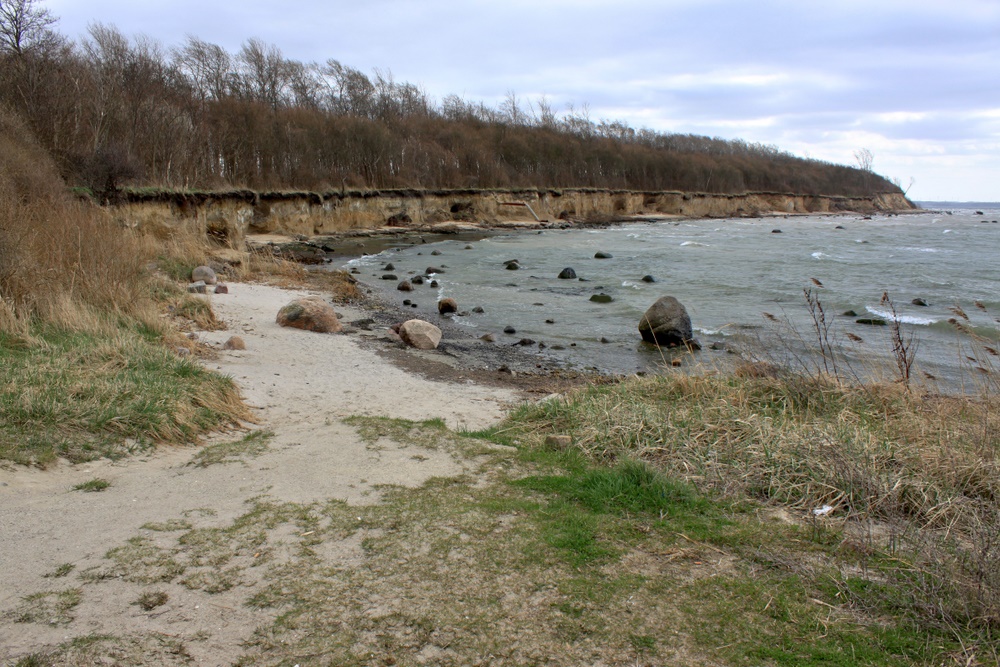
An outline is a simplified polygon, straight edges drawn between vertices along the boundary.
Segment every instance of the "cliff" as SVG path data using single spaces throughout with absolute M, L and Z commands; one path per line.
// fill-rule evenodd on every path
M 510 221 L 532 219 L 531 212 L 519 204 L 527 204 L 539 219 L 554 222 L 611 219 L 642 215 L 674 215 L 695 218 L 752 217 L 774 214 L 901 211 L 917 208 L 900 193 L 881 193 L 868 197 L 842 197 L 767 193 L 721 194 L 672 192 L 643 192 L 588 189 L 519 190 L 398 190 L 319 193 L 305 192 L 256 192 L 245 190 L 212 193 L 158 192 L 128 192 L 121 202 L 111 207 L 112 214 L 128 227 L 140 228 L 163 239 L 181 233 L 204 235 L 240 248 L 248 234 L 324 235 L 384 227 L 417 228 L 453 221 L 488 227 Z

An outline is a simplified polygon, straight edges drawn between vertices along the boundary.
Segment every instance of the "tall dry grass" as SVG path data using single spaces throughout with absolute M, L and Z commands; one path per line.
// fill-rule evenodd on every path
M 51 159 L 32 138 L 29 129 L 8 110 L 0 108 L 0 211 L 0 331 L 25 336 L 34 320 L 73 330 L 91 331 L 106 330 L 119 315 L 154 323 L 153 310 L 145 289 L 144 256 L 133 233 L 119 227 L 105 214 L 94 206 L 75 200 L 67 191 Z

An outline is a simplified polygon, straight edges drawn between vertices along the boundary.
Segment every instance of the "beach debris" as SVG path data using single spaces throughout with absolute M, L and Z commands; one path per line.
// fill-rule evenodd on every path
M 246 346 L 244 340 L 239 336 L 232 336 L 226 340 L 221 349 L 228 350 L 245 350 Z
M 829 515 L 834 509 L 834 507 L 830 505 L 823 505 L 822 507 L 813 509 L 812 512 L 813 515 L 818 517 L 825 516 Z
M 203 265 L 193 268 L 190 282 L 195 283 L 202 281 L 208 285 L 213 285 L 217 283 L 217 276 L 214 270 L 208 266 Z
M 674 296 L 663 296 L 648 308 L 640 320 L 638 328 L 643 340 L 649 343 L 670 347 L 693 344 L 693 336 L 691 320 L 684 306 Z
M 413 287 L 410 281 L 403 279 L 397 286 L 397 291 L 409 292 L 413 290 Z
M 574 269 L 570 267 L 565 267 L 558 275 L 558 279 L 576 279 L 577 275 Z
M 598 251 L 594 256 L 595 259 L 607 259 L 614 258 L 612 254 L 602 251 Z
M 453 298 L 447 297 L 438 301 L 437 306 L 439 314 L 443 315 L 451 313 L 456 313 L 458 310 L 458 304 Z
M 275 321 L 281 326 L 295 328 L 322 333 L 339 333 L 343 328 L 332 306 L 316 295 L 295 299 L 280 309 Z
M 442 337 L 442 333 L 441 329 L 434 325 L 423 320 L 413 319 L 405 322 L 399 326 L 398 334 L 403 341 L 414 348 L 424 350 L 429 350 L 436 349 Z

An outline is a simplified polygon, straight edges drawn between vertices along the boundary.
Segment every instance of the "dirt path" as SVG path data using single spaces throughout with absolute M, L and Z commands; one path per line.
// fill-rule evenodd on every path
M 265 453 L 241 463 L 203 467 L 190 465 L 196 449 L 172 449 L 118 463 L 102 461 L 47 470 L 1 469 L 0 476 L 0 660 L 5 665 L 27 654 L 45 650 L 77 637 L 107 635 L 142 638 L 132 650 L 167 662 L 171 638 L 201 638 L 185 647 L 183 658 L 201 664 L 227 664 L 241 652 L 241 643 L 269 617 L 242 604 L 243 594 L 220 592 L 207 599 L 202 591 L 174 586 L 168 603 L 149 614 L 134 603 L 145 587 L 108 567 L 107 551 L 136 537 L 144 526 L 167 526 L 181 519 L 194 528 L 226 526 L 247 510 L 250 499 L 265 497 L 274 502 L 308 503 L 335 500 L 361 505 L 377 501 L 379 485 L 418 486 L 431 477 L 457 474 L 466 464 L 442 450 L 413 450 L 388 441 L 374 448 L 341 420 L 352 415 L 382 416 L 415 420 L 441 418 L 452 428 L 481 428 L 500 419 L 506 406 L 519 401 L 514 391 L 470 384 L 435 382 L 405 372 L 358 343 L 367 332 L 327 335 L 282 328 L 274 323 L 275 313 L 296 294 L 262 285 L 232 284 L 228 295 L 213 296 L 213 307 L 230 328 L 226 331 L 201 333 L 201 340 L 214 346 L 237 334 L 245 340 L 246 351 L 224 351 L 207 365 L 235 378 L 263 428 L 275 433 Z M 111 483 L 100 493 L 73 491 L 73 486 L 97 478 Z M 345 323 L 364 318 L 363 311 L 339 307 Z M 159 638 L 162 646 L 149 647 L 150 637 Z M 239 440 L 239 432 L 220 439 Z

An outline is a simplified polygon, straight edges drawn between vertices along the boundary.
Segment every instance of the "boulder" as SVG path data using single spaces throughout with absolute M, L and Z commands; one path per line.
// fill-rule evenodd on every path
M 201 281 L 208 285 L 213 285 L 217 283 L 217 277 L 215 271 L 209 266 L 202 265 L 197 267 L 192 270 L 191 282 L 194 283 Z
M 440 300 L 437 303 L 439 314 L 443 315 L 450 313 L 456 313 L 458 310 L 458 304 L 453 298 L 444 298 Z
M 382 280 L 398 280 L 398 276 L 395 274 L 390 273 L 388 274 L 383 274 L 381 277 Z
M 409 292 L 413 290 L 413 288 L 410 282 L 406 280 L 402 280 L 397 286 L 397 290 L 400 291 Z
M 518 270 L 522 268 L 520 264 L 515 260 L 505 263 L 505 268 L 508 270 Z
M 641 278 L 642 282 L 649 283 L 655 283 L 658 281 L 657 280 L 654 276 L 650 275 L 646 275 Z
M 594 257 L 597 259 L 609 259 L 613 257 L 610 253 L 600 251 L 596 253 L 595 253 Z
M 276 320 L 280 326 L 296 328 L 321 333 L 337 333 L 342 331 L 342 327 L 332 306 L 325 302 L 320 296 L 297 298 L 279 310 Z
M 595 294 L 590 297 L 590 302 L 601 303 L 609 303 L 613 301 L 613 297 L 609 295 L 602 293 L 598 293 L 600 294 Z
M 503 330 L 505 334 L 512 335 L 516 333 L 516 329 L 512 326 L 507 325 Z
M 442 333 L 441 329 L 425 321 L 415 319 L 404 322 L 400 327 L 398 332 L 401 339 L 409 345 L 417 349 L 428 350 L 436 349 L 442 337 Z
M 425 269 L 425 274 L 429 275 L 436 274 L 444 273 L 443 268 L 430 266 Z
M 412 284 L 416 284 L 419 285 L 424 283 L 424 277 L 421 275 L 416 275 L 412 280 Z
M 671 347 L 685 345 L 691 342 L 693 338 L 691 320 L 685 308 L 674 296 L 664 296 L 657 300 L 643 315 L 638 326 L 639 331 L 644 341 L 664 346 Z
M 558 275 L 558 279 L 576 279 L 577 275 L 574 269 L 570 267 L 565 267 Z

